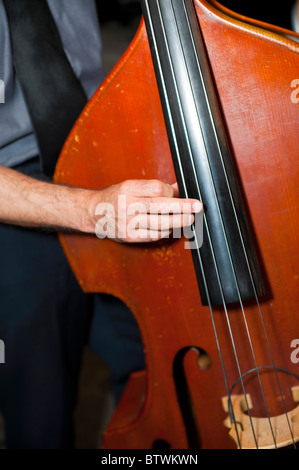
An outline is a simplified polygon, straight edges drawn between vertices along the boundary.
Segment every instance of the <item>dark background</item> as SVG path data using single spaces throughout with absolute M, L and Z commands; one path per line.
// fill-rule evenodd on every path
M 274 0 L 269 1 L 265 0 L 220 0 L 220 3 L 230 9 L 240 14 L 272 24 L 284 27 L 284 28 L 291 29 L 290 13 L 295 0 L 285 0 L 281 2 Z M 140 12 L 140 6 L 139 1 L 135 0 L 126 2 L 125 0 L 122 1 L 118 0 L 97 0 L 98 8 L 101 22 L 117 20 L 124 24 L 130 22 L 132 16 L 138 15 Z
M 291 10 L 296 0 L 272 1 L 268 1 L 262 0 L 258 1 L 254 0 L 247 1 L 245 0 L 241 1 L 231 0 L 221 0 L 220 3 L 234 11 L 243 15 L 275 25 L 285 27 L 283 28 L 291 29 Z

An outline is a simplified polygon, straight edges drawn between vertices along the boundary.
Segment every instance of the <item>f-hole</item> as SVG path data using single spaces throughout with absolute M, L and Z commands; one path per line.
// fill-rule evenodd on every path
M 196 417 L 194 412 L 194 408 L 187 380 L 184 368 L 184 357 L 191 349 L 197 354 L 196 361 L 198 368 L 203 371 L 208 369 L 211 365 L 211 360 L 206 351 L 198 347 L 190 347 L 192 346 L 181 349 L 176 355 L 173 365 L 173 376 L 177 394 L 179 406 L 180 408 L 185 426 L 188 442 L 189 449 L 199 449 L 201 446 L 201 439 Z

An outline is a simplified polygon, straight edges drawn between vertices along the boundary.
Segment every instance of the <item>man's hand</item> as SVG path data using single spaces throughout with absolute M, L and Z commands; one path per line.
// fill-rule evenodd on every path
M 106 189 L 94 194 L 94 216 L 92 230 L 95 226 L 96 235 L 100 238 L 106 237 L 125 242 L 150 242 L 169 237 L 173 230 L 192 225 L 194 221 L 194 214 L 202 211 L 202 204 L 194 199 L 179 199 L 177 185 L 171 186 L 158 180 L 128 180 L 119 184 L 113 185 Z
M 157 180 L 130 180 L 99 190 L 91 190 L 71 187 L 39 181 L 7 168 L 0 166 L 0 221 L 5 223 L 28 227 L 32 227 L 58 231 L 69 230 L 95 234 L 100 238 L 108 237 L 112 239 L 124 242 L 144 242 L 155 241 L 169 236 L 173 229 L 189 226 L 194 223 L 194 214 L 202 211 L 202 205 L 199 201 L 192 199 L 179 199 L 176 185 L 172 186 Z

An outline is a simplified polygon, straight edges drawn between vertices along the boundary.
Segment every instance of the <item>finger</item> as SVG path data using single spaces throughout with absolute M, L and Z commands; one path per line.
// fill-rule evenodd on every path
M 150 230 L 139 228 L 134 231 L 135 232 L 131 232 L 121 241 L 125 241 L 127 243 L 143 243 L 154 242 L 163 239 L 169 238 L 172 232 L 171 230 L 162 230 L 164 231 L 156 230 Z
M 195 199 L 165 198 L 161 198 L 157 197 L 155 198 L 142 198 L 136 199 L 128 205 L 127 212 L 128 215 L 133 215 L 137 213 L 160 214 L 187 214 L 198 213 L 203 210 L 203 206 L 201 202 Z
M 144 229 L 162 231 L 169 230 L 177 228 L 181 228 L 192 225 L 194 222 L 195 218 L 193 214 L 177 214 L 173 215 L 163 214 L 141 214 L 143 215 L 138 217 L 138 221 L 136 224 L 139 228 Z

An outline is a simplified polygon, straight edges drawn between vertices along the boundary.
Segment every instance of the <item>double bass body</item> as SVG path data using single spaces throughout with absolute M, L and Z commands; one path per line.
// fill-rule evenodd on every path
M 106 293 L 119 297 L 132 310 L 140 329 L 145 350 L 147 370 L 133 374 L 112 421 L 104 434 L 103 445 L 107 448 L 268 448 L 295 445 L 299 438 L 299 365 L 291 360 L 291 342 L 299 336 L 298 313 L 298 165 L 299 105 L 292 100 L 292 82 L 299 77 L 299 44 L 285 31 L 239 17 L 213 1 L 194 0 L 194 4 L 231 153 L 231 162 L 242 199 L 242 204 L 264 287 L 264 293 L 238 302 L 207 302 L 203 305 L 192 252 L 186 248 L 184 238 L 148 245 L 127 245 L 76 234 L 62 235 L 61 241 L 68 259 L 84 291 Z M 55 177 L 56 182 L 96 189 L 129 179 L 159 179 L 172 184 L 177 178 L 167 131 L 145 26 L 142 22 L 131 46 L 88 104 L 71 133 L 60 156 Z M 225 202 L 219 199 L 219 209 L 222 214 L 222 206 Z M 201 250 L 209 243 L 206 235 Z M 209 202 L 203 200 L 208 215 Z

